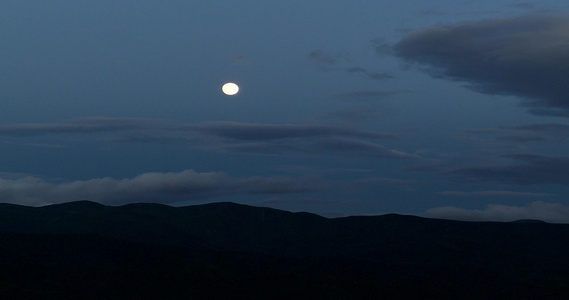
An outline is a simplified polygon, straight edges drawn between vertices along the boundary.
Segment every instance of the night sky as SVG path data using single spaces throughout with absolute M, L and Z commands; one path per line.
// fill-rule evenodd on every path
M 84 199 L 116 206 L 133 202 L 154 202 L 177 206 L 225 201 L 297 211 L 307 211 L 330 217 L 397 213 L 466 220 L 495 220 L 538 219 L 569 224 L 569 3 L 565 1 L 347 1 L 334 0 L 286 1 L 257 0 L 245 1 L 152 1 L 148 0 L 118 1 L 11 1 L 0 1 L 0 202 L 38 206 Z M 221 85 L 234 81 L 241 89 L 234 97 L 222 94 Z

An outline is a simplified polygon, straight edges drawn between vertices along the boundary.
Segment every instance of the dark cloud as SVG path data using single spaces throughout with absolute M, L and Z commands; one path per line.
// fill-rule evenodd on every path
M 242 55 L 234 55 L 229 57 L 234 65 L 247 65 L 251 64 L 251 61 L 246 57 Z
M 377 80 L 382 80 L 394 78 L 394 76 L 388 73 L 371 71 L 365 68 L 359 66 L 355 66 L 345 55 L 341 56 L 334 56 L 326 53 L 321 50 L 315 50 L 307 54 L 311 62 L 318 70 L 326 72 L 335 71 L 343 71 L 347 73 L 356 74 L 362 75 L 370 79 Z
M 320 155 L 324 154 L 357 157 L 391 158 L 396 159 L 414 159 L 419 158 L 415 155 L 396 150 L 389 149 L 379 144 L 365 141 L 339 138 L 328 137 L 318 138 L 296 140 L 293 142 L 284 142 L 280 140 L 233 144 L 224 144 L 221 149 L 227 152 L 242 152 L 268 154 L 301 154 Z
M 315 118 L 337 120 L 346 122 L 351 123 L 361 122 L 369 120 L 376 120 L 381 118 L 381 112 L 377 109 L 363 108 L 350 108 L 348 109 L 338 110 L 320 114 L 315 116 Z
M 363 68 L 359 67 L 349 67 L 345 69 L 348 73 L 358 73 L 368 77 L 368 78 L 376 80 L 381 80 L 393 78 L 394 76 L 390 74 L 386 73 L 373 72 Z
M 309 58 L 316 68 L 322 71 L 329 71 L 331 67 L 335 64 L 337 60 L 332 56 L 323 52 L 322 50 L 312 50 L 308 55 Z
M 94 133 L 136 131 L 148 133 L 148 140 L 155 133 L 163 134 L 167 132 L 193 132 L 239 140 L 264 140 L 294 138 L 302 138 L 320 136 L 344 136 L 376 139 L 381 138 L 390 138 L 394 136 L 371 131 L 364 131 L 353 128 L 337 127 L 321 125 L 266 124 L 259 124 L 219 121 L 198 123 L 197 125 L 189 125 L 167 120 L 141 119 L 115 118 L 84 118 L 61 123 L 27 124 L 6 125 L 0 126 L 0 135 L 28 136 L 33 135 L 81 133 Z
M 472 221 L 496 221 L 507 222 L 524 219 L 540 220 L 553 223 L 569 223 L 569 206 L 564 205 L 557 203 L 550 203 L 537 201 L 525 206 L 511 206 L 494 204 L 488 205 L 483 210 L 469 210 L 452 206 L 435 208 L 426 211 L 424 215 L 427 217 L 445 219 Z
M 267 124 L 258 124 L 220 121 L 214 122 L 205 122 L 192 125 L 166 120 L 107 118 L 88 118 L 73 120 L 67 123 L 21 124 L 0 126 L 0 134 L 21 136 L 55 134 L 89 134 L 104 133 L 110 135 L 103 140 L 110 142 L 171 144 L 183 143 L 193 147 L 222 152 L 242 152 L 272 154 L 283 154 L 288 153 L 318 155 L 351 155 L 359 155 L 369 157 L 404 158 L 411 158 L 415 156 L 398 151 L 388 149 L 380 145 L 366 140 L 389 139 L 397 138 L 392 134 L 361 130 L 356 128 L 321 125 Z
M 346 99 L 353 98 L 383 98 L 388 97 L 396 93 L 397 92 L 378 90 L 371 90 L 369 91 L 357 91 L 333 95 L 333 97 L 340 98 L 348 98 Z
M 564 135 L 569 134 L 569 125 L 558 123 L 546 123 L 544 124 L 531 124 L 519 126 L 512 128 L 515 130 L 530 131 L 538 133 L 555 134 L 562 134 Z
M 268 140 L 279 139 L 302 138 L 324 136 L 345 136 L 377 139 L 380 138 L 390 138 L 394 136 L 370 131 L 365 131 L 354 129 L 339 127 L 316 125 L 269 124 L 258 124 L 231 122 L 207 122 L 194 126 L 196 130 L 202 132 L 221 137 L 239 140 Z
M 371 40 L 371 45 L 375 50 L 378 55 L 389 55 L 393 54 L 393 49 L 391 46 L 385 39 L 381 38 L 376 38 Z
M 53 134 L 97 133 L 112 132 L 146 129 L 175 129 L 180 127 L 171 121 L 155 119 L 118 118 L 117 118 L 94 117 L 96 118 L 87 118 L 75 119 L 62 123 L 44 123 L 28 124 L 0 125 L 0 135 L 22 136 Z
M 63 134 L 76 133 L 86 133 L 107 132 L 156 127 L 163 122 L 159 120 L 140 119 L 120 118 L 111 118 L 98 117 L 94 118 L 88 118 L 76 119 L 63 123 L 48 123 L 4 125 L 0 126 L 0 135 L 23 136 L 33 135 L 54 134 L 65 133 Z
M 456 177 L 469 182 L 494 183 L 500 183 L 521 185 L 542 184 L 550 184 L 569 185 L 569 157 L 548 156 L 529 154 L 515 154 L 504 157 L 514 160 L 514 164 L 491 166 L 461 168 L 444 172 L 444 174 Z
M 471 88 L 484 93 L 494 94 L 515 95 L 526 99 L 525 105 L 532 107 L 534 114 L 538 108 L 543 114 L 569 110 L 569 45 L 569 17 L 565 15 L 533 15 L 507 19 L 485 20 L 422 30 L 411 35 L 397 43 L 394 47 L 395 54 L 408 61 L 428 66 L 435 75 L 451 79 L 468 82 Z
M 182 201 L 201 200 L 227 195 L 248 194 L 271 194 L 275 195 L 295 193 L 308 193 L 322 190 L 322 186 L 314 182 L 308 182 L 291 177 L 232 177 L 224 173 L 218 172 L 200 173 L 190 170 L 180 172 L 166 173 L 145 173 L 132 178 L 117 179 L 111 178 L 100 178 L 83 181 L 55 184 L 30 176 L 19 178 L 0 178 L 0 196 L 3 202 L 27 205 L 41 205 L 80 200 L 89 200 L 107 204 L 115 205 L 133 202 L 173 203 Z
M 357 187 L 367 189 L 373 186 L 381 185 L 386 186 L 411 186 L 414 182 L 414 181 L 398 179 L 387 178 L 377 177 L 373 177 L 371 178 L 367 178 L 355 180 L 347 185 L 352 188 Z
M 529 198 L 542 197 L 548 197 L 552 194 L 544 193 L 520 192 L 509 191 L 497 190 L 491 190 L 489 191 L 476 191 L 472 192 L 458 191 L 446 191 L 439 193 L 444 196 L 459 197 L 474 197 L 478 198 L 485 197 L 501 197 L 520 198 L 524 198 L 531 197 Z
M 506 136 L 498 138 L 498 140 L 509 142 L 520 143 L 540 142 L 541 142 L 546 140 L 542 137 L 538 136 L 534 136 L 528 135 L 530 136 Z
M 415 155 L 409 154 L 401 151 L 389 149 L 381 145 L 374 143 L 365 141 L 357 140 L 334 138 L 329 139 L 321 139 L 316 142 L 316 151 L 323 153 L 332 153 L 353 156 L 375 157 L 382 158 L 414 159 L 419 157 Z
M 534 9 L 538 6 L 534 3 L 530 2 L 520 2 L 518 3 L 512 4 L 511 6 L 516 8 L 523 9 L 527 9 L 529 10 Z
M 466 132 L 476 134 L 492 134 L 497 135 L 502 134 L 505 136 L 498 137 L 497 140 L 502 141 L 518 143 L 540 142 L 547 141 L 558 141 L 566 138 L 569 134 L 569 125 L 558 123 L 543 123 L 539 124 L 530 124 L 511 127 L 488 128 L 467 130 Z

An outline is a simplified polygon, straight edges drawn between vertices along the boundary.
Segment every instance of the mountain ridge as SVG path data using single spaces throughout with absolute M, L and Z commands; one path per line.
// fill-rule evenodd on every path
M 135 293 L 163 297 L 164 287 L 169 287 L 173 293 L 165 298 L 231 299 L 245 298 L 262 299 L 278 297 L 355 299 L 360 298 L 414 298 L 409 287 L 438 299 L 465 298 L 464 289 L 472 291 L 466 298 L 475 299 L 494 295 L 518 298 L 531 295 L 535 298 L 564 299 L 569 293 L 569 262 L 566 258 L 566 251 L 569 247 L 569 225 L 528 222 L 470 222 L 434 219 L 394 214 L 375 216 L 328 218 L 308 213 L 297 213 L 233 203 L 218 203 L 181 207 L 140 203 L 121 206 L 107 206 L 85 201 L 50 206 L 34 207 L 0 204 L 0 294 L 28 293 L 37 282 L 30 279 L 40 277 L 43 290 L 54 295 L 67 295 L 66 291 L 52 290 L 62 285 L 86 298 L 110 298 L 105 294 L 87 295 L 68 285 L 79 285 L 81 290 L 93 290 L 99 283 L 121 289 L 128 295 Z M 75 278 L 87 278 L 92 284 Z M 2 288 L 15 285 L 16 290 Z M 115 281 L 129 283 L 117 285 Z

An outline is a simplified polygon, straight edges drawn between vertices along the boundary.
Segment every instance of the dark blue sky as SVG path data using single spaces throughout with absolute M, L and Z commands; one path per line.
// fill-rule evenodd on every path
M 4 1 L 0 3 L 0 198 L 2 202 L 37 205 L 88 199 L 111 205 L 145 201 L 179 205 L 227 201 L 335 216 L 398 213 L 471 220 L 508 220 L 532 218 L 555 222 L 569 222 L 569 154 L 569 5 L 563 1 L 216 1 Z M 220 91 L 224 82 L 238 83 L 241 92 L 229 97 Z

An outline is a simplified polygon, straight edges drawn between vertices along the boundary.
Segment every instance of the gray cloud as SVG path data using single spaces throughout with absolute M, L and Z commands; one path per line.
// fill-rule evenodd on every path
M 459 197 L 504 197 L 521 198 L 532 197 L 530 198 L 539 197 L 548 197 L 552 194 L 544 193 L 518 192 L 497 190 L 492 190 L 488 191 L 477 191 L 473 192 L 455 191 L 446 191 L 439 193 L 444 196 Z
M 565 15 L 532 15 L 508 19 L 478 21 L 422 30 L 411 35 L 397 43 L 394 47 L 396 54 L 403 59 L 430 67 L 434 74 L 450 79 L 468 82 L 471 88 L 484 93 L 514 95 L 526 98 L 525 104 L 531 106 L 534 114 L 538 110 L 543 114 L 556 114 L 569 108 L 569 24 L 569 17 Z
M 161 138 L 164 138 L 163 134 L 167 132 L 174 133 L 185 133 L 198 132 L 204 134 L 239 140 L 263 140 L 312 137 L 319 136 L 344 136 L 376 139 L 381 138 L 393 138 L 392 134 L 384 134 L 372 131 L 364 131 L 353 128 L 337 127 L 321 125 L 266 124 L 243 123 L 222 121 L 206 122 L 190 125 L 168 120 L 113 118 L 82 118 L 63 123 L 21 124 L 0 126 L 0 135 L 24 136 L 52 134 L 93 133 L 118 132 L 127 132 L 131 131 L 144 132 L 149 139 L 153 134 L 159 134 Z
M 5 125 L 0 127 L 0 134 L 24 137 L 28 136 L 52 134 L 108 134 L 104 141 L 111 142 L 172 144 L 180 142 L 192 147 L 222 152 L 242 152 L 272 154 L 283 154 L 288 153 L 318 155 L 357 155 L 369 157 L 402 158 L 414 158 L 415 156 L 398 151 L 388 149 L 378 144 L 366 140 L 393 139 L 397 137 L 392 134 L 361 130 L 356 128 L 321 125 L 267 124 L 260 124 L 218 121 L 193 124 L 185 124 L 168 120 L 108 118 L 85 118 L 62 123 L 28 124 Z
M 513 164 L 494 166 L 472 167 L 461 168 L 444 172 L 445 175 L 449 175 L 466 181 L 473 182 L 501 183 L 521 185 L 538 184 L 552 184 L 565 185 L 569 184 L 569 157 L 549 156 L 529 154 L 516 154 L 503 156 L 513 160 L 517 163 Z
M 361 67 L 349 67 L 344 70 L 349 73 L 358 73 L 363 75 L 371 79 L 377 80 L 381 80 L 394 78 L 394 76 L 390 74 L 370 71 Z
M 85 118 L 75 119 L 62 123 L 44 123 L 4 125 L 0 125 L 0 135 L 11 136 L 23 136 L 53 134 L 69 134 L 113 132 L 140 129 L 153 129 L 158 128 L 165 129 L 169 129 L 174 126 L 171 121 L 146 119 L 128 118 L 117 118 L 93 117 L 91 118 Z
M 377 90 L 373 90 L 375 91 L 357 91 L 333 95 L 333 97 L 340 98 L 383 98 L 388 97 L 396 93 L 396 92 Z
M 313 50 L 307 55 L 312 65 L 317 69 L 321 71 L 327 72 L 334 71 L 342 71 L 351 74 L 358 74 L 373 80 L 382 80 L 394 78 L 394 76 L 388 73 L 371 71 L 365 68 L 358 66 L 353 65 L 353 63 L 348 59 L 346 55 L 336 56 L 331 55 L 326 53 L 321 50 Z
M 537 8 L 537 6 L 535 3 L 529 2 L 520 2 L 518 3 L 512 4 L 511 6 L 516 8 L 523 9 L 527 9 L 529 10 Z
M 389 149 L 379 144 L 365 141 L 330 137 L 319 138 L 296 140 L 293 143 L 280 141 L 271 141 L 231 144 L 227 144 L 222 148 L 227 152 L 249 152 L 265 154 L 303 154 L 320 155 L 324 153 L 329 154 L 356 157 L 391 158 L 398 159 L 414 159 L 419 158 L 415 155 L 396 150 Z
M 525 136 L 506 136 L 498 138 L 498 140 L 510 142 L 519 143 L 539 142 L 546 140 L 542 137 L 538 136 L 527 135 Z
M 145 173 L 132 178 L 119 179 L 107 178 L 101 178 L 57 184 L 47 182 L 41 179 L 30 176 L 19 178 L 0 178 L 0 197 L 3 202 L 27 205 L 41 205 L 80 200 L 89 200 L 111 205 L 115 205 L 133 202 L 144 202 L 171 203 L 183 201 L 207 199 L 226 195 L 247 194 L 272 194 L 307 193 L 322 190 L 323 186 L 314 182 L 308 182 L 290 177 L 232 177 L 224 173 L 218 172 L 200 173 L 190 170 L 173 173 Z
M 353 156 L 377 157 L 386 158 L 415 159 L 419 157 L 415 155 L 409 154 L 401 151 L 389 149 L 381 145 L 370 142 L 364 141 L 345 139 L 336 139 L 326 139 L 318 140 L 316 144 L 316 151 L 325 153 L 328 152 Z
M 329 71 L 330 69 L 337 61 L 333 56 L 325 53 L 321 50 L 312 50 L 308 55 L 309 58 L 316 68 L 322 71 Z
M 367 178 L 355 180 L 347 184 L 351 188 L 355 187 L 359 187 L 365 189 L 366 189 L 372 186 L 382 185 L 387 186 L 410 186 L 415 182 L 410 180 L 397 179 L 378 177 L 370 177 L 372 178 Z
M 538 133 L 543 133 L 561 135 L 565 135 L 569 133 L 569 125 L 558 123 L 545 123 L 543 124 L 532 124 L 519 126 L 512 128 L 515 130 L 530 131 Z
M 378 138 L 392 138 L 393 136 L 370 131 L 363 131 L 355 129 L 317 125 L 303 125 L 281 124 L 256 124 L 232 122 L 207 122 L 194 126 L 196 130 L 217 136 L 239 140 L 271 140 L 276 139 L 299 138 L 326 136 L 345 136 L 367 138 L 377 139 Z
M 495 204 L 487 205 L 483 210 L 469 210 L 452 206 L 435 208 L 429 210 L 425 212 L 424 216 L 434 218 L 448 219 L 470 221 L 500 221 L 505 222 L 523 219 L 529 219 L 540 220 L 553 223 L 569 223 L 569 207 L 558 203 L 549 203 L 538 201 L 525 206 L 518 207 L 514 206 L 499 205 Z
M 359 107 L 337 110 L 319 114 L 313 116 L 313 118 L 338 120 L 344 122 L 352 123 L 356 123 L 363 122 L 369 120 L 376 120 L 381 118 L 380 110 L 376 109 Z
M 506 135 L 496 138 L 501 141 L 520 143 L 551 141 L 558 141 L 567 137 L 569 133 L 569 125 L 558 123 L 542 123 L 538 124 L 530 124 L 512 127 L 507 127 L 491 128 L 467 130 L 466 133 L 483 134 L 503 134 Z

